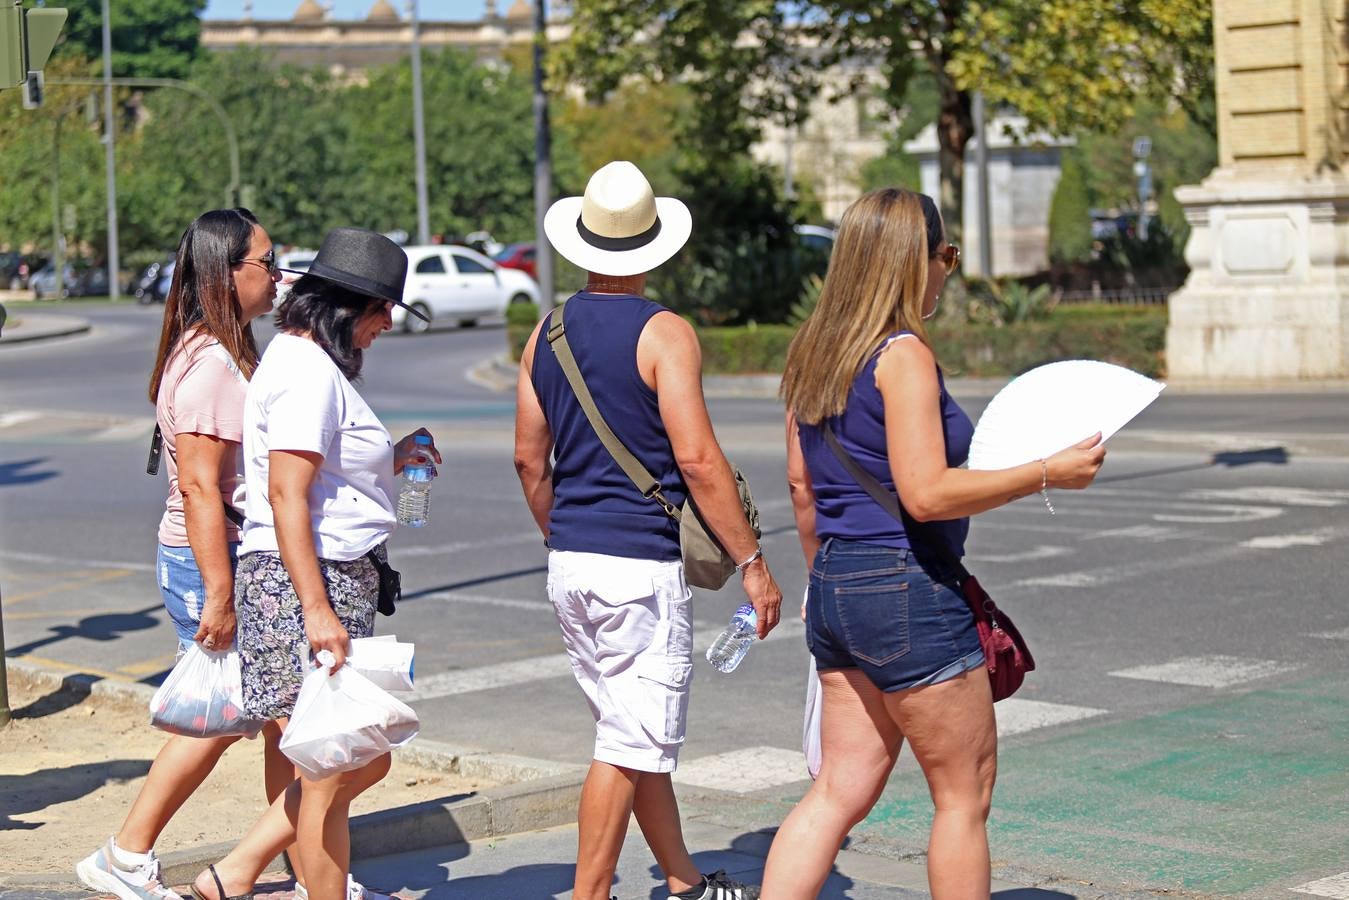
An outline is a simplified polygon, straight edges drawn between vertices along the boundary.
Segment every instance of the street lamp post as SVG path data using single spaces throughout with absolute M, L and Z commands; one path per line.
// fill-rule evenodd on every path
M 544 54 L 547 40 L 546 25 L 546 0 L 535 0 L 533 63 L 533 105 L 535 129 L 535 171 L 534 190 L 536 209 L 536 268 L 540 294 L 540 315 L 546 315 L 554 305 L 552 251 L 544 230 L 544 220 L 551 201 L 552 180 L 551 165 L 551 144 L 548 101 L 544 86 Z
M 116 201 L 113 92 L 111 62 L 111 38 L 109 0 L 102 0 L 102 40 L 103 50 L 105 145 L 105 166 L 106 170 L 108 279 L 110 296 L 114 301 L 120 297 L 118 230 Z
M 409 0 L 409 7 L 411 31 L 411 69 L 413 89 L 413 111 L 418 243 L 422 245 L 430 244 L 425 141 L 419 26 L 418 0 Z

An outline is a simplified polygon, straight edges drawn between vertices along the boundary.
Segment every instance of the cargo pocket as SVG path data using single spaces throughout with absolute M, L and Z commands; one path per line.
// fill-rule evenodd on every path
M 693 668 L 691 663 L 652 659 L 640 662 L 637 674 L 643 700 L 639 715 L 643 728 L 654 743 L 665 746 L 682 744 L 685 734 L 690 682 Z
M 658 599 L 651 578 L 592 578 L 591 587 L 585 594 L 587 617 L 594 626 L 597 657 L 622 656 L 640 652 L 651 645 L 661 618 Z

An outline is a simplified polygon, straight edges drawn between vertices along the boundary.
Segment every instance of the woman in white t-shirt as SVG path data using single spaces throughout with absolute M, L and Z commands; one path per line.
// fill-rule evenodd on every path
M 166 301 L 162 331 L 149 390 L 168 478 L 168 499 L 158 530 L 157 579 L 166 609 L 175 628 L 181 653 L 197 641 L 207 649 L 227 649 L 235 639 L 234 568 L 240 532 L 228 517 L 242 513 L 242 461 L 240 453 L 247 381 L 259 362 L 250 321 L 271 309 L 279 278 L 269 236 L 247 209 L 220 209 L 202 214 L 184 232 L 176 256 L 176 273 Z M 159 882 L 159 865 L 152 848 L 162 829 L 213 768 L 223 752 L 238 737 L 198 738 L 174 735 L 164 744 L 119 832 L 75 866 L 77 875 L 86 886 L 125 898 L 177 897 Z M 266 729 L 266 781 L 269 801 L 279 795 L 292 778 L 293 769 L 277 747 L 281 730 L 274 725 Z
M 289 718 L 312 655 L 327 648 L 342 666 L 350 638 L 372 636 L 380 580 L 370 554 L 384 559 L 384 544 L 396 526 L 394 477 L 407 464 L 427 460 L 413 438 L 428 434 L 423 428 L 396 443 L 352 384 L 360 375 L 364 352 L 391 324 L 390 309 L 401 300 L 408 259 L 400 246 L 372 231 L 343 228 L 329 233 L 308 273 L 294 284 L 276 316 L 278 329 L 250 383 L 245 404 L 243 445 L 247 491 L 246 516 L 235 594 L 246 710 L 250 715 L 284 723 Z M 203 900 L 217 900 L 247 894 L 267 863 L 294 839 L 305 880 L 298 897 L 328 900 L 376 896 L 348 878 L 349 842 L 345 825 L 351 800 L 388 773 L 388 754 L 362 768 L 317 780 L 297 779 L 237 848 L 197 877 L 192 893 Z M 432 444 L 427 450 L 435 463 L 441 460 Z

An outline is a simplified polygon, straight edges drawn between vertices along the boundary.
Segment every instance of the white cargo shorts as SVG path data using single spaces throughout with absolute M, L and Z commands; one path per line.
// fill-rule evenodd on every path
M 684 740 L 692 666 L 691 593 L 685 581 L 682 562 L 634 559 L 593 553 L 554 550 L 549 555 L 548 594 L 554 606 L 574 675 L 586 698 L 596 723 L 594 760 L 643 772 L 671 772 L 676 768 L 678 752 Z

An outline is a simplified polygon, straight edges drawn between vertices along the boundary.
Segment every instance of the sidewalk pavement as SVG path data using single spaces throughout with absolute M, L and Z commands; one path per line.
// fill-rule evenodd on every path
M 0 344 L 11 344 L 71 335 L 89 331 L 91 326 L 87 319 L 71 315 L 41 312 L 37 313 L 30 312 L 16 305 L 7 305 L 5 308 L 8 314 L 0 331 Z
M 502 782 L 474 793 L 383 810 L 352 819 L 352 851 L 355 876 L 367 884 L 408 897 L 520 900 L 570 897 L 576 850 L 575 815 L 586 767 L 495 754 L 418 739 L 398 754 L 418 765 Z M 724 870 L 746 883 L 759 883 L 773 831 L 788 806 L 746 804 L 747 797 L 716 791 L 680 789 L 686 840 L 702 871 Z M 923 856 L 882 842 L 862 841 L 857 846 L 866 851 L 844 850 L 822 897 L 873 900 L 927 896 Z M 11 682 L 24 681 L 49 692 L 67 692 L 92 707 L 146 703 L 153 689 L 145 685 L 116 683 L 87 675 L 62 675 L 19 660 L 8 663 Z M 665 897 L 659 875 L 635 821 L 629 829 L 614 892 L 625 900 Z M 78 884 L 72 872 L 42 875 L 0 874 L 0 900 L 70 900 L 93 897 Z M 187 897 L 187 883 L 208 864 L 226 855 L 232 844 L 210 844 L 163 854 L 163 876 Z M 279 859 L 270 865 L 258 895 L 276 900 L 288 900 L 294 894 Z M 1027 885 L 1043 878 L 1009 869 L 1012 880 Z M 1017 884 L 999 880 L 994 890 L 1017 892 Z M 1023 896 L 1062 897 L 1061 893 L 1039 892 Z M 49 837 L 35 832 L 28 840 Z

